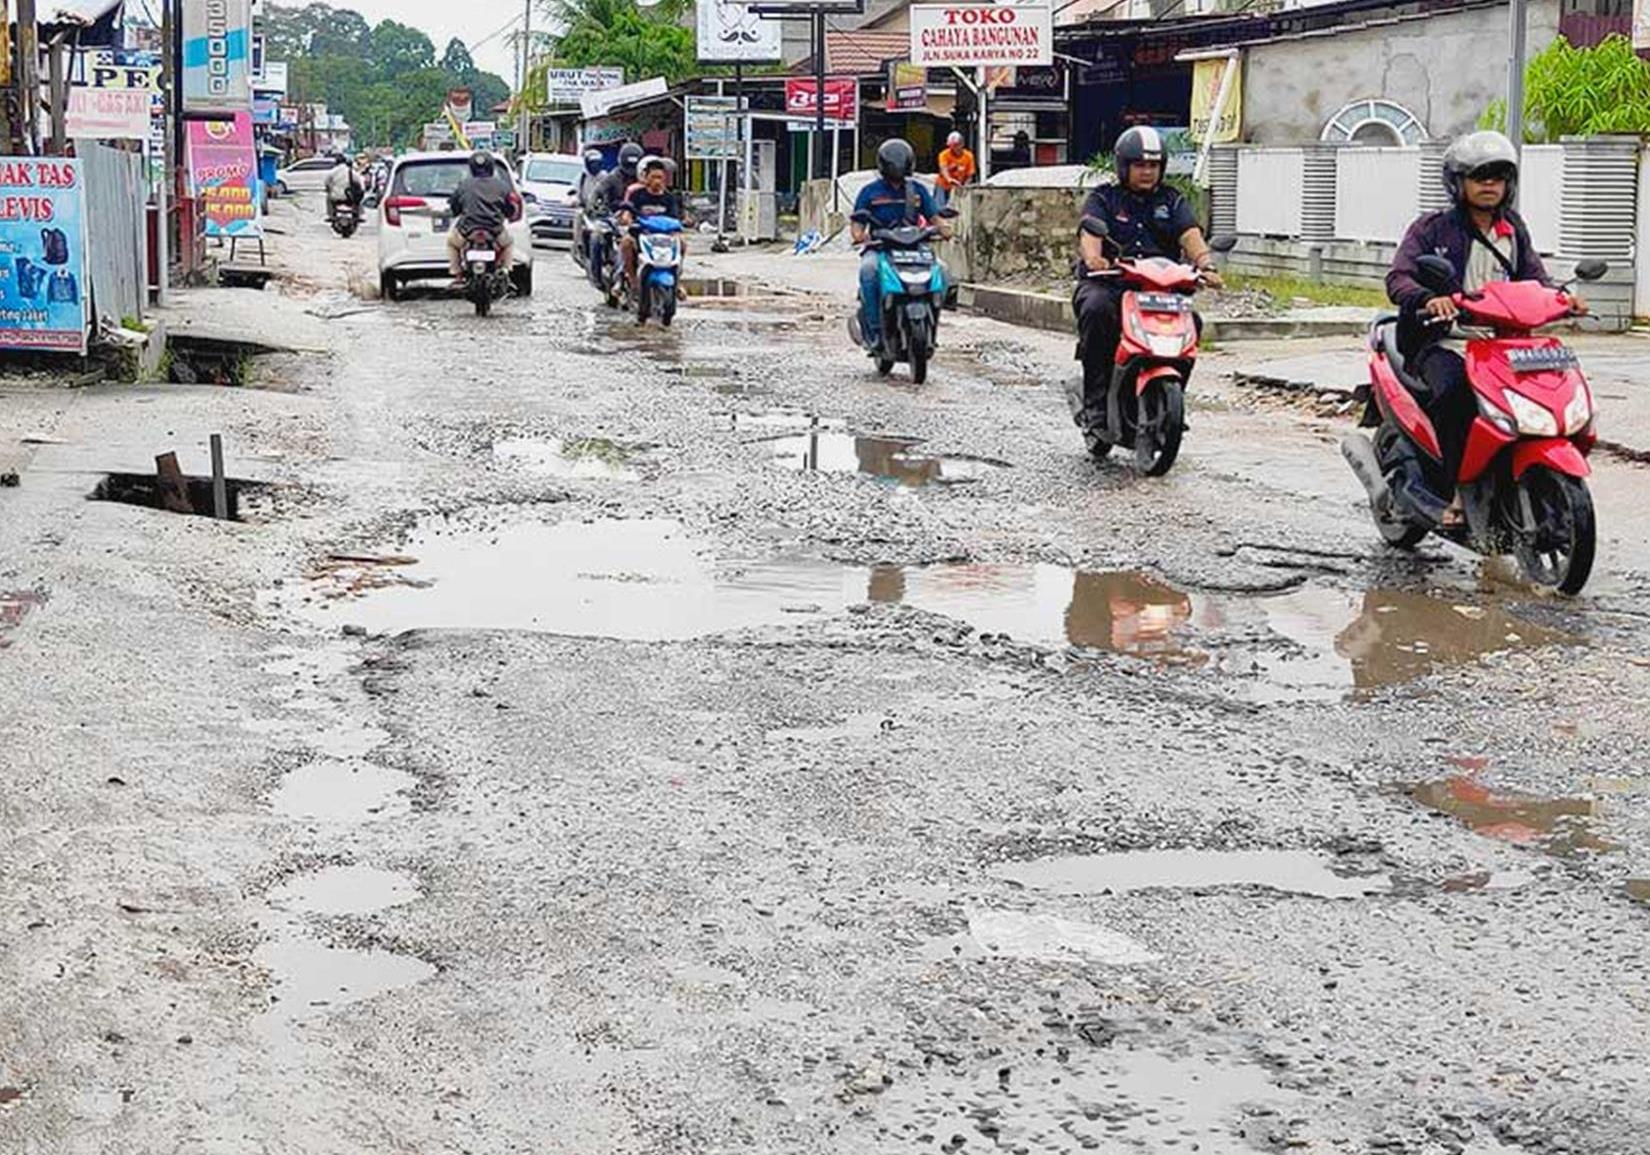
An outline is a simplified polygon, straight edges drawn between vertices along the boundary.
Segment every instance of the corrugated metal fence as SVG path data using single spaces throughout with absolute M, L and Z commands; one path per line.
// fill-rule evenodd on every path
M 85 171 L 88 259 L 90 266 L 95 327 L 118 323 L 124 317 L 142 318 L 146 295 L 146 240 L 145 219 L 147 196 L 142 155 L 91 142 L 80 142 L 77 150 Z

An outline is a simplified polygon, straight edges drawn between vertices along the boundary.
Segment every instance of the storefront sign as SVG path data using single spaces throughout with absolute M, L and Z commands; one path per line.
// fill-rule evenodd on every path
M 184 115 L 233 114 L 251 108 L 251 21 L 249 0 L 181 0 L 182 42 L 182 103 Z
M 562 105 L 577 104 L 584 93 L 621 87 L 624 82 L 623 68 L 611 67 L 588 67 L 581 69 L 547 69 L 546 76 L 547 97 L 548 103 Z
M 82 169 L 75 159 L 0 157 L 0 347 L 80 353 L 86 352 L 89 317 Z
M 928 67 L 1050 65 L 1053 61 L 1053 30 L 1052 9 L 1046 5 L 975 4 L 957 5 L 926 4 L 910 7 L 911 62 Z
M 190 182 L 192 193 L 202 201 L 207 237 L 254 237 L 262 234 L 258 210 L 257 179 L 251 112 L 240 112 L 231 120 L 192 121 L 186 126 Z
M 1242 120 L 1242 80 L 1241 57 L 1198 60 L 1194 61 L 1190 113 L 1190 134 L 1197 142 L 1230 143 L 1240 140 Z M 1234 70 L 1229 83 L 1224 84 L 1228 68 Z
M 685 103 L 685 152 L 689 160 L 716 160 L 737 159 L 743 156 L 743 149 L 738 101 L 735 97 L 689 96 Z
M 1633 45 L 1636 51 L 1650 51 L 1650 0 L 1635 0 L 1633 26 Z
M 716 0 L 697 0 L 697 42 L 698 60 L 705 62 L 779 62 L 782 58 L 782 24 L 780 20 L 757 15 L 746 4 Z
M 927 69 L 904 61 L 890 63 L 887 87 L 887 111 L 918 111 L 926 109 L 927 103 L 926 83 Z
M 284 61 L 266 61 L 261 76 L 254 78 L 254 92 L 281 98 L 287 95 L 289 84 L 289 64 Z
M 828 128 L 852 128 L 858 119 L 858 82 L 852 78 L 827 78 L 825 82 L 824 110 Z M 817 83 L 814 79 L 792 78 L 786 80 L 786 113 L 797 120 L 816 118 L 819 104 Z
M 142 54 L 116 53 L 106 49 L 90 49 L 78 53 L 71 69 L 65 130 L 71 139 L 108 139 L 149 140 L 152 130 L 152 116 L 164 113 L 160 98 L 160 65 Z
M 627 85 L 582 93 L 580 97 L 581 113 L 587 119 L 605 117 L 611 110 L 631 104 L 644 102 L 666 96 L 669 89 L 668 83 L 660 76 L 651 79 Z

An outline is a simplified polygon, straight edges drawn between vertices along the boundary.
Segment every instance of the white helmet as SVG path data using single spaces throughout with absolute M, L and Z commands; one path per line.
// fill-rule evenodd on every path
M 1444 155 L 1442 174 L 1443 185 L 1454 203 L 1459 204 L 1465 199 L 1464 181 L 1468 176 L 1492 177 L 1499 176 L 1507 181 L 1507 192 L 1501 208 L 1509 208 L 1515 203 L 1519 176 L 1518 154 L 1509 138 L 1500 132 L 1487 130 L 1472 133 L 1457 139 L 1451 144 Z

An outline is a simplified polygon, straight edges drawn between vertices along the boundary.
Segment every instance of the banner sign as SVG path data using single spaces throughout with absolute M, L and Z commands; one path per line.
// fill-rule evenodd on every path
M 1242 83 L 1241 58 L 1214 58 L 1194 61 L 1190 113 L 1190 131 L 1192 138 L 1199 142 L 1230 143 L 1240 140 L 1242 117 Z M 1224 107 L 1217 108 L 1228 68 L 1233 71 L 1230 84 L 1226 86 Z
M 450 91 L 447 98 L 446 105 L 447 114 L 461 124 L 468 122 L 471 117 L 473 102 L 473 92 L 467 88 L 458 88 Z
M 1047 5 L 920 4 L 910 7 L 911 63 L 932 67 L 1050 65 L 1053 61 L 1053 10 Z
M 243 110 L 231 120 L 191 121 L 187 126 L 187 148 L 191 191 L 202 201 L 207 237 L 255 237 L 263 233 L 258 213 L 257 174 L 251 113 Z
M 86 259 L 84 198 L 81 161 L 73 159 L 0 157 L 0 347 L 86 353 L 89 319 L 89 288 Z
M 279 106 L 276 100 L 260 97 L 254 97 L 252 112 L 252 120 L 255 125 L 267 127 L 273 127 L 279 124 Z
M 703 62 L 780 62 L 782 58 L 782 21 L 758 15 L 746 4 L 721 0 L 697 0 L 697 39 L 698 59 Z
M 828 128 L 851 128 L 858 120 L 858 84 L 855 78 L 827 78 L 825 82 L 824 109 Z M 805 78 L 791 78 L 786 81 L 786 113 L 797 121 L 816 118 L 819 102 L 817 80 Z
M 585 119 L 594 119 L 606 116 L 612 109 L 629 104 L 643 102 L 666 96 L 669 89 L 668 83 L 660 76 L 651 79 L 622 86 L 594 91 L 586 91 L 580 95 L 581 113 Z
M 251 108 L 251 21 L 249 0 L 180 0 L 182 29 L 182 110 L 185 116 L 221 114 L 230 115 Z
M 153 128 L 152 116 L 164 113 L 160 97 L 160 64 L 141 54 L 116 53 L 107 49 L 88 49 L 77 53 L 71 69 L 66 108 L 66 134 L 72 139 L 107 139 L 150 140 Z
M 266 61 L 262 76 L 255 78 L 253 85 L 255 92 L 282 98 L 287 96 L 289 84 L 289 64 L 284 61 Z
M 1635 0 L 1634 8 L 1632 41 L 1636 51 L 1650 51 L 1650 0 Z
M 553 68 L 546 70 L 547 101 L 552 104 L 577 104 L 584 93 L 621 87 L 625 81 L 622 67 L 589 67 L 580 69 Z
M 890 63 L 887 85 L 887 111 L 924 111 L 927 106 L 926 82 L 927 70 L 923 67 L 902 61 Z
M 688 160 L 716 160 L 739 159 L 744 155 L 738 99 L 734 97 L 704 96 L 688 96 L 685 103 L 685 149 Z

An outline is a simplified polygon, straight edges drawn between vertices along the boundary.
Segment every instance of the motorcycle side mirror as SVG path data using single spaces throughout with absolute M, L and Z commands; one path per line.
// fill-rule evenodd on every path
M 1109 229 L 1103 221 L 1093 217 L 1085 217 L 1080 221 L 1079 230 L 1083 234 L 1102 239 L 1109 239 Z
M 1417 280 L 1426 288 L 1437 295 L 1450 295 L 1460 290 L 1454 268 L 1449 261 L 1434 254 L 1424 254 L 1417 259 Z
M 1210 239 L 1209 246 L 1214 252 L 1226 253 L 1235 248 L 1238 242 L 1238 237 L 1234 234 L 1223 234 Z
M 1577 280 L 1591 282 L 1601 279 L 1610 269 L 1606 261 L 1595 258 L 1590 258 L 1580 262 L 1575 266 L 1574 275 Z

